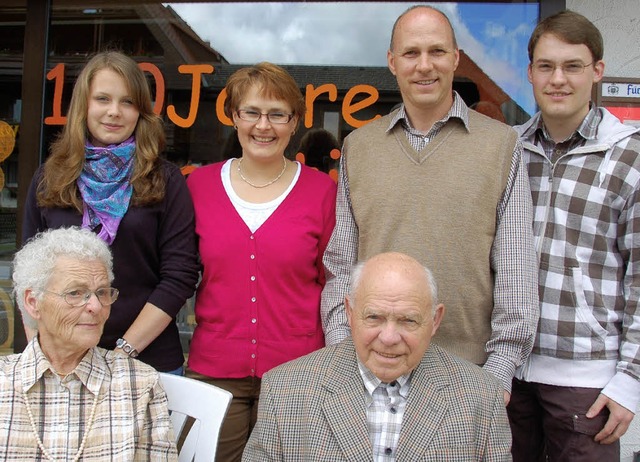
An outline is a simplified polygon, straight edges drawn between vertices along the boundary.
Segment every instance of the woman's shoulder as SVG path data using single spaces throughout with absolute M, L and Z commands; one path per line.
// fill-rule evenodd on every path
M 311 186 L 316 187 L 325 188 L 329 190 L 335 190 L 337 187 L 336 183 L 328 174 L 311 167 L 301 164 L 301 172 L 300 176 L 301 180 L 307 183 Z
M 203 183 L 210 184 L 213 179 L 218 177 L 219 179 L 221 169 L 225 162 L 225 161 L 218 162 L 198 167 L 193 172 L 188 175 L 187 183 L 190 187 L 194 185 L 202 184 Z

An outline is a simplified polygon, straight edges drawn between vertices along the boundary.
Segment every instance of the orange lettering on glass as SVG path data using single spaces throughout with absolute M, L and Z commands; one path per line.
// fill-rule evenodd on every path
M 313 105 L 316 98 L 323 93 L 329 93 L 329 101 L 335 102 L 337 98 L 337 87 L 333 84 L 324 84 L 315 89 L 312 84 L 308 84 L 306 87 L 305 97 L 306 111 L 304 123 L 305 127 L 309 128 L 313 127 Z
M 64 63 L 59 63 L 47 73 L 46 80 L 55 80 L 54 88 L 53 109 L 53 115 L 45 118 L 43 122 L 47 125 L 64 125 L 66 122 L 66 117 L 62 115 L 62 111 L 61 107 L 64 79 L 65 67 Z
M 225 87 L 217 97 L 216 102 L 216 114 L 219 121 L 223 124 L 227 126 L 233 126 L 234 124 L 230 118 L 225 115 L 224 110 L 224 106 L 227 96 L 227 92 Z
M 184 118 L 178 115 L 174 105 L 167 105 L 167 114 L 170 120 L 180 127 L 185 128 L 191 127 L 195 121 L 199 104 L 201 85 L 201 75 L 213 73 L 214 68 L 212 65 L 204 64 L 192 64 L 194 65 L 185 64 L 178 67 L 178 71 L 183 74 L 193 74 L 192 81 L 192 91 L 188 117 Z
M 371 85 L 359 84 L 348 90 L 342 103 L 342 116 L 345 122 L 354 128 L 358 128 L 381 117 L 378 113 L 372 118 L 365 120 L 356 119 L 353 114 L 376 103 L 379 96 L 377 89 Z M 185 64 L 178 67 L 179 72 L 183 74 L 192 74 L 192 90 L 188 116 L 184 118 L 178 115 L 174 105 L 168 105 L 166 111 L 168 118 L 177 125 L 184 128 L 192 126 L 196 120 L 201 90 L 201 78 L 202 74 L 214 73 L 214 66 L 206 64 Z M 65 67 L 64 63 L 59 63 L 47 73 L 47 80 L 55 80 L 52 111 L 53 115 L 47 117 L 43 120 L 46 125 L 65 125 L 66 117 L 62 115 L 62 102 Z M 306 85 L 305 102 L 307 110 L 305 116 L 304 125 L 307 129 L 313 127 L 314 118 L 313 116 L 314 102 L 322 93 L 327 93 L 329 101 L 335 102 L 338 97 L 338 92 L 335 84 L 327 83 L 316 88 L 311 84 Z M 155 81 L 156 91 L 153 111 L 159 116 L 162 112 L 164 104 L 166 87 L 163 75 L 157 66 L 151 63 L 138 63 L 143 71 L 151 73 Z M 224 103 L 227 96 L 225 88 L 219 94 L 216 100 L 216 115 L 221 124 L 233 126 L 232 120 L 224 114 Z M 356 103 L 352 102 L 359 93 L 368 95 Z
M 342 114 L 345 121 L 347 123 L 355 128 L 358 128 L 367 124 L 368 123 L 381 117 L 381 115 L 377 114 L 373 118 L 366 120 L 359 120 L 352 117 L 352 114 L 372 105 L 378 100 L 379 95 L 378 91 L 375 87 L 368 85 L 361 84 L 353 87 L 346 93 L 342 105 Z M 361 93 L 367 94 L 368 96 L 356 103 L 351 104 L 355 96 Z
M 164 103 L 165 91 L 165 83 L 164 78 L 160 70 L 155 64 L 149 63 L 144 62 L 137 65 L 144 71 L 151 73 L 154 78 L 156 91 L 155 92 L 155 98 L 153 110 L 154 114 L 160 115 L 163 108 Z

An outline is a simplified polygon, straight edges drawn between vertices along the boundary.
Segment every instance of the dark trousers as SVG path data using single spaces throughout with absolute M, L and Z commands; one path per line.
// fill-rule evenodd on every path
M 222 388 L 232 393 L 233 397 L 221 428 L 216 455 L 216 462 L 240 462 L 245 447 L 257 419 L 257 413 L 261 383 L 261 379 L 256 377 L 248 377 L 237 379 L 222 379 L 209 377 L 187 370 L 187 376 Z
M 512 453 L 514 462 L 538 462 L 542 461 L 557 462 L 618 462 L 620 458 L 620 448 L 619 441 L 609 445 L 597 444 L 593 438 L 604 426 L 609 416 L 609 410 L 605 407 L 601 413 L 592 419 L 588 419 L 585 414 L 600 394 L 601 389 L 573 387 L 563 387 L 523 381 L 514 379 L 510 403 L 507 408 L 513 437 Z

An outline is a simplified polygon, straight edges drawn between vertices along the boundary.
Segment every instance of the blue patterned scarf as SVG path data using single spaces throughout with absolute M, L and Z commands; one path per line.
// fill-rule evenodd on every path
M 110 245 L 115 239 L 118 227 L 129 206 L 133 191 L 130 181 L 134 164 L 133 160 L 136 146 L 134 135 L 120 144 L 103 147 L 95 147 L 87 140 L 85 147 L 85 164 L 77 183 L 84 203 L 82 227 L 93 230 L 102 225 L 98 236 Z

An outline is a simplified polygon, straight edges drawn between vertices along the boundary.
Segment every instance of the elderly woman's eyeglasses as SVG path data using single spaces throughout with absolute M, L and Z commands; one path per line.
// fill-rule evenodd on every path
M 266 116 L 268 120 L 271 124 L 286 124 L 292 119 L 294 114 L 277 112 L 263 113 L 257 112 L 259 111 L 239 109 L 236 112 L 239 118 L 245 121 L 255 123 L 259 121 L 262 116 Z
M 46 290 L 43 291 L 46 292 L 57 295 L 63 298 L 66 303 L 74 307 L 81 307 L 86 305 L 89 301 L 92 294 L 95 294 L 102 306 L 110 305 L 117 300 L 119 293 L 118 289 L 110 287 L 108 288 L 100 288 L 95 291 L 85 290 L 74 290 L 63 293 L 58 293 Z

